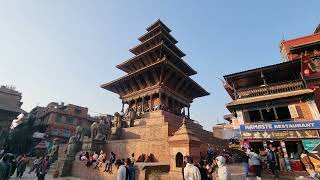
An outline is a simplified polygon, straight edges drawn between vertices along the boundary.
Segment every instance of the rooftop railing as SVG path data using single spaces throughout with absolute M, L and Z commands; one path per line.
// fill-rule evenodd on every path
M 305 85 L 303 81 L 301 80 L 297 80 L 295 81 L 285 82 L 274 84 L 262 86 L 248 89 L 241 90 L 237 91 L 237 98 L 240 99 L 254 97 L 267 95 L 274 94 L 282 93 L 287 92 L 298 90 L 305 89 Z

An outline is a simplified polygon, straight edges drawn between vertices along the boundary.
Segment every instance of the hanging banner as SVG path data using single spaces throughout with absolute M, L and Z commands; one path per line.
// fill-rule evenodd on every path
M 304 130 L 302 131 L 278 131 L 266 132 L 268 131 L 262 132 L 257 131 L 253 132 L 243 132 L 241 133 L 242 137 L 242 139 L 248 139 L 246 140 L 255 139 L 287 139 L 306 138 L 318 138 L 319 136 L 317 130 Z
M 317 147 L 320 151 L 320 140 L 303 140 L 302 142 L 305 149 L 306 150 L 309 152 L 311 152 L 317 149 Z
M 260 131 L 272 131 L 291 130 L 296 130 L 315 129 L 320 129 L 320 120 L 314 120 L 310 121 L 295 121 L 281 122 L 263 123 L 259 123 L 241 124 L 240 126 L 240 130 L 241 132 Z
M 303 140 L 302 142 L 304 147 L 309 153 L 309 157 L 314 166 L 316 171 L 319 172 L 320 172 L 320 140 Z

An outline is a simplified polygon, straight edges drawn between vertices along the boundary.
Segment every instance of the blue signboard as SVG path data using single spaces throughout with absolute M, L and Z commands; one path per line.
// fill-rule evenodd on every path
M 269 131 L 288 130 L 295 130 L 314 129 L 320 129 L 320 120 L 315 120 L 311 121 L 302 121 L 298 122 L 296 121 L 282 122 L 262 123 L 240 124 L 240 130 L 241 132 L 256 131 Z

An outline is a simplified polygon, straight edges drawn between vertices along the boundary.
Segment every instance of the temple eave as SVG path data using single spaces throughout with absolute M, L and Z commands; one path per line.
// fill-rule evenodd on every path
M 157 45 L 138 55 L 135 56 L 127 60 L 122 63 L 117 65 L 116 67 L 120 69 L 125 71 L 126 72 L 124 69 L 126 69 L 126 66 L 131 63 L 136 59 L 145 54 L 146 54 L 151 51 L 162 46 L 162 43 L 161 43 Z
M 140 69 L 139 70 L 134 72 L 121 77 L 115 80 L 108 83 L 102 84 L 101 87 L 105 89 L 114 85 L 121 82 L 122 81 L 137 74 L 141 73 L 146 70 L 161 64 L 161 63 L 165 61 L 166 60 L 162 60 L 158 61 L 152 64 Z
M 128 50 L 131 52 L 136 55 L 139 55 L 139 48 L 142 48 L 140 47 L 145 46 L 153 40 L 156 40 L 158 38 L 165 39 L 165 40 L 168 45 L 169 43 L 171 47 L 172 46 L 173 49 L 175 49 L 177 55 L 181 56 L 179 57 L 184 57 L 186 54 L 173 43 L 163 32 L 160 32 L 158 33 L 144 41 L 134 47 Z
M 170 62 L 165 59 L 159 61 L 137 71 L 119 78 L 111 82 L 101 85 L 101 87 L 107 90 L 120 94 L 120 96 L 126 96 L 127 94 L 131 94 L 137 92 L 135 89 L 140 89 L 136 87 L 138 86 L 135 79 L 141 74 L 145 74 L 148 70 L 150 74 L 156 68 L 160 66 L 162 66 L 171 71 L 171 74 L 175 74 L 179 75 L 174 77 L 177 77 L 182 78 L 180 87 L 184 87 L 184 95 L 187 99 L 189 99 L 184 101 L 189 101 L 195 98 L 205 96 L 210 94 L 193 80 L 188 76 L 183 73 L 183 72 Z M 163 83 L 160 85 L 165 85 L 170 82 L 160 82 L 160 77 L 154 77 L 153 83 L 148 82 L 146 86 L 156 85 L 160 83 Z M 171 80 L 170 84 L 173 84 L 174 79 L 170 78 L 166 78 Z M 127 89 L 127 90 L 123 90 L 123 89 Z M 131 91 L 128 90 L 129 88 Z M 145 81 L 147 80 L 142 80 Z M 122 87 L 125 86 L 127 87 Z
M 126 61 L 116 66 L 117 68 L 126 72 L 128 73 L 132 72 L 128 69 L 128 66 L 136 61 L 138 61 L 136 60 L 144 55 L 148 55 L 146 54 L 153 52 L 151 51 L 155 51 L 158 49 L 163 48 L 167 51 L 175 58 L 176 64 L 180 63 L 183 68 L 184 68 L 183 71 L 184 72 L 189 76 L 196 74 L 197 74 L 197 71 L 196 71 L 182 59 L 176 54 L 167 46 L 163 43 L 161 43 L 146 51 L 145 52 L 133 57 Z
M 173 64 L 171 62 L 167 61 L 166 63 L 172 68 L 176 71 L 179 72 L 180 75 L 185 77 L 186 78 L 187 78 L 190 83 L 194 84 L 194 87 L 201 92 L 202 96 L 210 95 L 209 94 L 209 92 L 208 92 L 203 88 L 196 82 L 193 79 L 186 75 L 179 69 Z
M 147 31 L 151 31 L 152 30 L 156 27 L 160 25 L 166 30 L 166 31 L 171 32 L 171 29 L 166 26 L 159 18 L 157 21 L 152 24 L 148 27 L 146 29 Z
M 147 32 L 139 37 L 138 40 L 142 42 L 143 42 L 150 38 L 151 35 L 152 37 L 152 33 L 157 34 L 153 31 L 155 31 L 159 30 L 158 31 L 163 33 L 166 34 L 166 35 L 170 40 L 173 44 L 175 44 L 179 42 L 167 31 L 162 29 L 161 26 L 159 26 L 155 28 L 151 31 Z

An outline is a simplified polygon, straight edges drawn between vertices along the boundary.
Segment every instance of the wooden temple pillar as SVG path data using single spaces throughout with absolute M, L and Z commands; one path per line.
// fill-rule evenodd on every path
M 142 99 L 141 111 L 144 112 L 144 102 L 145 96 L 143 96 Z
M 166 107 L 169 107 L 169 97 L 170 96 L 166 95 L 166 104 L 165 102 Z
M 162 105 L 162 94 L 159 90 L 159 109 L 163 108 L 161 107 Z
M 172 107 L 171 106 L 172 112 L 173 113 L 175 114 L 175 99 L 173 97 L 172 100 L 171 104 L 173 105 L 171 105 Z
M 153 95 L 155 94 L 151 94 L 150 97 L 150 104 L 149 105 L 150 111 L 151 111 L 155 110 L 153 109 L 154 103 L 152 102 L 153 100 Z
M 178 112 L 176 112 L 180 115 L 179 116 L 181 115 L 181 104 L 182 103 L 178 102 Z
M 189 120 L 190 118 L 190 105 L 187 106 L 188 114 L 187 116 Z
M 137 99 L 134 100 L 135 106 L 135 111 L 137 111 Z
M 121 112 L 124 113 L 124 106 L 125 102 L 123 100 L 122 103 L 122 107 Z

